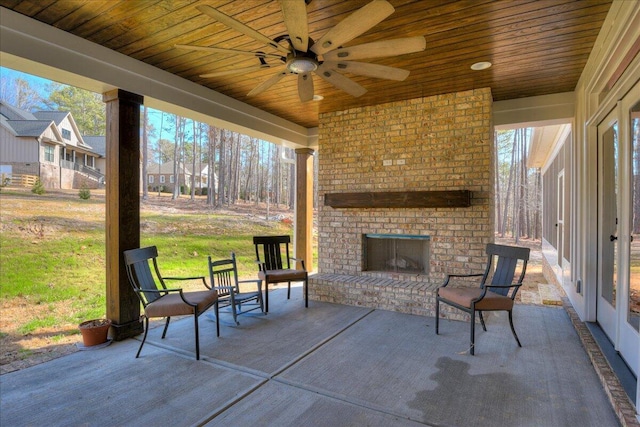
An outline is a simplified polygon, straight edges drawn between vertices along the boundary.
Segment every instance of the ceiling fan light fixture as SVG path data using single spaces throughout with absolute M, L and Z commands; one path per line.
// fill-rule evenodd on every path
M 318 68 L 318 63 L 315 59 L 308 57 L 293 57 L 287 60 L 286 66 L 288 70 L 292 72 L 297 74 L 301 74 L 308 73 L 314 71 Z
M 477 62 L 471 65 L 470 69 L 477 71 L 485 70 L 491 67 L 492 65 L 492 63 L 487 61 L 483 61 L 481 62 Z

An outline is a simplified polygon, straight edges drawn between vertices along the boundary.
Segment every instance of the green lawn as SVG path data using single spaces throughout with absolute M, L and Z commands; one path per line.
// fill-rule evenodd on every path
M 105 316 L 105 248 L 104 199 L 81 200 L 76 194 L 46 194 L 39 196 L 23 192 L 14 193 L 4 189 L 0 195 L 0 218 L 2 225 L 0 236 L 0 298 L 5 308 L 14 304 L 28 304 L 21 317 L 12 328 L 0 332 L 26 334 L 35 332 L 40 328 L 77 324 L 84 320 Z M 236 252 L 241 277 L 255 277 L 257 269 L 251 236 L 262 234 L 293 234 L 292 226 L 279 221 L 266 221 L 254 215 L 228 213 L 223 215 L 214 210 L 194 213 L 181 210 L 169 214 L 143 205 L 141 212 L 141 246 L 157 245 L 159 253 L 159 262 L 162 273 L 167 276 L 207 276 L 207 257 L 220 258 L 228 257 L 231 251 Z

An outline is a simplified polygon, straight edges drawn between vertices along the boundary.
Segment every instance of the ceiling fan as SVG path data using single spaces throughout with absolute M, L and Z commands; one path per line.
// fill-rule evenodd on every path
M 259 51 L 246 51 L 213 47 L 177 44 L 175 48 L 224 54 L 247 55 L 259 58 L 260 64 L 256 66 L 224 70 L 201 75 L 206 78 L 245 73 L 266 68 L 277 68 L 278 72 L 249 92 L 248 97 L 262 93 L 274 85 L 287 75 L 297 75 L 299 99 L 303 102 L 313 100 L 314 94 L 312 72 L 337 88 L 355 97 L 363 95 L 367 90 L 355 81 L 345 76 L 341 72 L 377 78 L 401 81 L 407 78 L 410 71 L 383 65 L 355 61 L 358 60 L 393 56 L 423 51 L 427 45 L 423 36 L 392 39 L 347 47 L 342 46 L 376 25 L 394 12 L 393 6 L 385 0 L 374 0 L 354 12 L 331 29 L 315 42 L 309 37 L 306 10 L 306 0 L 279 0 L 288 34 L 271 39 L 242 23 L 210 6 L 205 5 L 195 6 L 199 11 L 231 28 L 264 44 L 279 53 L 267 53 Z M 276 65 L 271 65 L 268 61 L 279 61 Z

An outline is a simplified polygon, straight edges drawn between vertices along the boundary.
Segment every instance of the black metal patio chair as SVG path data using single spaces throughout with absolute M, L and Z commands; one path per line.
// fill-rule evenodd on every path
M 158 252 L 156 246 L 142 248 L 129 250 L 123 252 L 127 274 L 131 285 L 138 296 L 144 308 L 144 336 L 136 356 L 138 358 L 145 342 L 149 328 L 149 318 L 167 318 L 161 338 L 164 339 L 172 316 L 187 315 L 194 315 L 196 357 L 199 361 L 199 338 L 198 317 L 217 302 L 218 297 L 217 292 L 209 287 L 204 276 L 190 277 L 163 277 L 159 270 L 157 262 Z M 206 290 L 185 292 L 180 288 L 167 288 L 165 280 L 202 280 Z M 153 273 L 150 266 L 153 265 Z
M 453 274 L 447 275 L 445 281 L 436 291 L 436 316 L 435 323 L 436 335 L 439 331 L 440 303 L 445 303 L 470 314 L 470 354 L 474 356 L 475 346 L 475 315 L 477 311 L 484 332 L 486 328 L 482 313 L 486 311 L 507 311 L 511 330 L 519 348 L 521 344 L 513 325 L 512 312 L 515 297 L 524 279 L 530 252 L 529 248 L 492 244 L 486 245 L 487 265 L 484 274 Z M 482 277 L 478 287 L 449 287 L 451 278 L 468 278 L 471 277 Z M 520 263 L 520 275 L 514 284 L 513 280 Z M 487 284 L 488 277 L 491 277 L 491 283 Z

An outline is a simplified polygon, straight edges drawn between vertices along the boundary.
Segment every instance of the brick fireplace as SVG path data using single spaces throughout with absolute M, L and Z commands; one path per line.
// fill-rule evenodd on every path
M 433 290 L 443 279 L 446 273 L 482 272 L 485 260 L 484 249 L 487 243 L 493 241 L 493 188 L 492 155 L 493 147 L 492 98 L 490 89 L 486 88 L 321 114 L 319 130 L 318 273 L 310 278 L 310 298 L 324 301 L 367 306 L 417 314 L 431 314 L 433 303 Z M 428 259 L 425 268 L 408 271 L 371 271 L 366 269 L 364 235 L 395 235 L 404 236 L 428 236 Z M 448 191 L 468 190 L 470 194 L 470 207 L 407 207 L 402 203 L 392 207 L 334 207 L 325 205 L 325 195 L 358 192 L 379 193 Z

